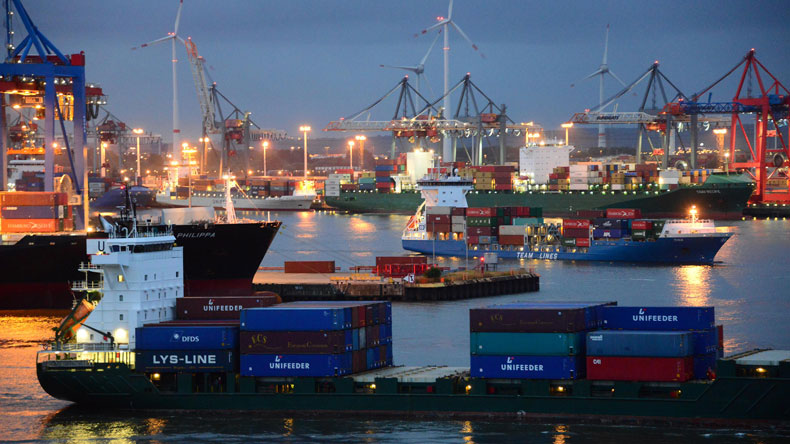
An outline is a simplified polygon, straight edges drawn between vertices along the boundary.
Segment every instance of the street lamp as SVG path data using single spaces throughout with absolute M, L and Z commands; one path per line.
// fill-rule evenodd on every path
M 100 162 L 101 166 L 101 174 L 100 174 L 102 178 L 106 177 L 106 170 L 105 163 L 107 143 L 105 142 L 101 142 Z
M 565 146 L 569 145 L 569 129 L 573 126 L 573 122 L 569 122 L 561 124 L 561 127 L 565 129 Z
M 269 144 L 269 142 L 265 140 L 263 142 L 262 140 L 263 154 L 263 170 L 264 168 L 263 175 L 266 177 L 267 173 L 266 152 Z
M 728 165 L 730 153 L 729 154 L 729 151 L 724 153 L 725 169 L 727 175 L 729 175 L 729 170 Z
M 136 136 L 136 184 L 140 187 L 142 184 L 142 178 L 140 156 L 140 135 L 144 132 L 142 128 L 137 128 L 132 131 Z
M 304 177 L 306 178 L 308 174 L 308 168 L 307 163 L 308 159 L 307 148 L 307 138 L 308 138 L 307 134 L 311 131 L 311 127 L 306 125 L 302 125 L 304 126 L 300 126 L 299 131 L 303 132 L 304 136 Z
M 360 166 L 361 170 L 364 170 L 364 143 L 366 139 L 366 136 L 362 135 L 357 135 L 356 137 L 355 135 L 355 140 L 359 141 L 360 145 Z
M 207 163 L 207 143 L 209 142 L 209 138 L 208 136 L 204 136 L 204 137 L 199 138 L 199 142 L 203 143 L 203 150 L 201 158 L 200 170 L 201 174 L 202 174 L 206 173 Z
M 348 142 L 349 148 L 349 155 L 350 165 L 350 169 L 352 169 L 352 179 L 353 177 L 353 151 L 355 143 L 352 139 Z

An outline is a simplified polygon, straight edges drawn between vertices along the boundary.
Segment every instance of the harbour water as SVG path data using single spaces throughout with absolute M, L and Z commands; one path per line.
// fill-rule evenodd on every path
M 693 428 L 591 425 L 485 420 L 386 419 L 315 416 L 286 417 L 259 412 L 109 412 L 73 407 L 68 403 L 53 399 L 41 390 L 35 376 L 35 354 L 64 313 L 38 311 L 34 312 L 0 312 L 0 442 L 68 442 L 88 439 L 115 442 L 254 442 L 463 442 L 467 443 L 512 442 L 559 443 L 641 442 L 774 443 L 790 441 L 790 432 L 759 428 L 748 430 L 712 430 Z M 491 303 L 530 300 L 595 300 L 618 301 L 620 305 L 715 305 L 718 322 L 724 325 L 726 355 L 759 347 L 790 349 L 790 324 L 786 323 L 788 313 L 786 252 L 790 250 L 790 221 L 759 220 L 731 222 L 737 233 L 720 251 L 716 266 L 632 266 L 623 264 L 528 261 L 506 265 L 530 268 L 541 274 L 541 292 L 441 303 L 393 304 L 394 359 L 398 365 L 441 364 L 464 366 L 469 364 L 468 308 Z M 346 215 L 327 213 L 272 213 L 271 217 L 285 222 L 262 266 L 281 266 L 284 260 L 335 260 L 337 266 L 372 265 L 376 256 L 406 254 L 400 247 L 400 232 L 408 218 L 404 216 Z M 464 266 L 464 259 L 439 259 L 441 264 L 453 267 Z

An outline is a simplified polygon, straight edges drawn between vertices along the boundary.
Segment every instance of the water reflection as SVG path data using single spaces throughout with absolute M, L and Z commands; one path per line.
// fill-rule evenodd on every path
M 683 266 L 675 268 L 676 282 L 679 291 L 678 294 L 681 304 L 689 306 L 706 306 L 711 304 L 709 297 L 711 290 L 710 277 L 713 266 L 692 265 L 688 266 Z
M 565 444 L 567 438 L 571 437 L 566 434 L 568 430 L 568 427 L 564 425 L 556 425 L 554 428 L 555 433 L 553 443 L 556 444 Z
M 473 426 L 471 421 L 464 421 L 460 432 L 463 436 L 463 440 L 465 443 L 474 444 L 474 440 L 473 435 L 474 431 Z

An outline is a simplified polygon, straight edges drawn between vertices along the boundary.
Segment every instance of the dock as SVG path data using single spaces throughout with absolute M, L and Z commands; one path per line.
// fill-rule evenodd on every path
M 255 291 L 270 291 L 279 294 L 284 302 L 307 300 L 381 300 L 410 302 L 456 300 L 533 292 L 539 291 L 539 275 L 525 270 L 514 270 L 507 272 L 479 274 L 479 272 L 457 273 L 452 277 L 436 282 L 412 283 L 405 282 L 401 279 L 383 278 L 375 275 L 355 273 L 333 273 L 329 274 L 307 273 L 290 273 L 259 271 L 254 278 L 253 285 Z

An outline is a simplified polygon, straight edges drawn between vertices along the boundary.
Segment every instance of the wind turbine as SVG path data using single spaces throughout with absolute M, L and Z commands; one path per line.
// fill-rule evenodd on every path
M 401 69 L 409 71 L 414 72 L 416 76 L 416 89 L 419 94 L 420 91 L 420 77 L 422 77 L 427 85 L 431 91 L 431 96 L 433 93 L 427 78 L 424 73 L 424 65 L 427 59 L 441 34 L 442 30 L 439 30 L 431 45 L 426 53 L 418 65 L 414 66 L 406 66 L 380 65 L 380 67 L 385 68 Z
M 174 25 L 174 31 L 168 32 L 166 36 L 143 44 L 138 47 L 131 48 L 133 50 L 140 49 L 170 40 L 171 42 L 172 66 L 173 102 L 173 145 L 172 149 L 174 153 L 179 149 L 179 138 L 180 134 L 178 114 L 177 83 L 177 71 L 176 44 L 177 40 L 184 44 L 185 42 L 178 34 L 179 23 L 184 0 L 180 0 L 178 9 Z
M 477 45 L 473 43 L 463 30 L 452 20 L 453 0 L 450 0 L 448 10 L 447 18 L 440 16 L 436 18 L 438 22 L 431 26 L 421 31 L 421 35 L 438 28 L 442 28 L 444 35 L 444 99 L 443 103 L 444 111 L 444 117 L 449 118 L 450 109 L 449 84 L 449 30 L 451 26 L 468 42 L 475 51 L 479 51 Z M 452 147 L 449 137 L 443 137 L 443 159 L 446 161 L 455 161 L 452 157 Z M 480 51 L 481 57 L 485 58 L 484 54 Z M 420 34 L 415 34 L 416 38 Z
M 625 87 L 626 85 L 615 73 L 611 71 L 607 63 L 609 27 L 609 24 L 607 24 L 606 29 L 605 45 L 602 62 L 598 69 L 586 77 L 581 80 L 583 81 L 592 78 L 596 76 L 600 76 L 599 93 L 599 105 L 604 103 L 604 78 L 606 74 L 610 75 Z M 606 148 L 605 128 L 604 124 L 599 125 L 598 144 L 598 148 Z M 571 84 L 571 88 L 576 85 Z

